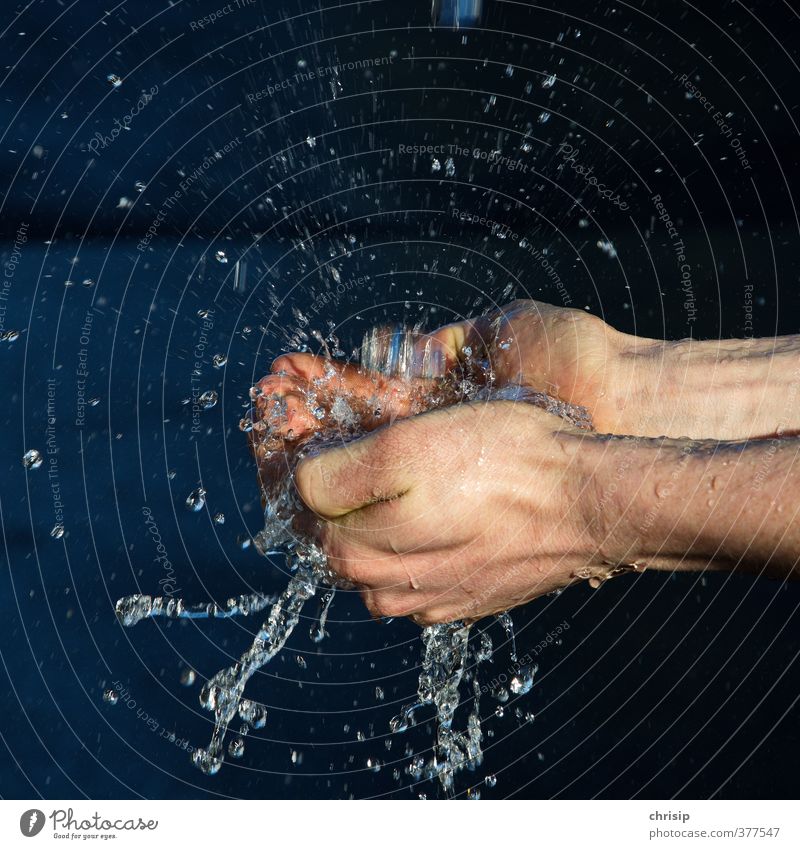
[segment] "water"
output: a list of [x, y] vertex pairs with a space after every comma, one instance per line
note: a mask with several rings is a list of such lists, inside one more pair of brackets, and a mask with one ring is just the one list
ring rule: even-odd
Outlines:
[[23, 455], [22, 462], [26, 470], [35, 470], [41, 467], [43, 460], [39, 451], [35, 449], [30, 449]]
[[197, 619], [228, 618], [239, 615], [247, 616], [260, 611], [276, 601], [275, 597], [257, 594], [243, 595], [229, 599], [224, 607], [212, 603], [186, 604], [183, 599], [168, 597], [152, 597], [148, 595], [136, 594], [119, 599], [116, 605], [116, 616], [125, 627], [130, 627], [147, 618], [163, 617], [171, 619]]
[[[292, 578], [277, 599], [258, 594], [231, 598], [223, 608], [215, 604], [186, 604], [182, 599], [136, 595], [120, 599], [115, 610], [122, 625], [131, 626], [146, 618], [219, 618], [256, 613], [271, 608], [252, 643], [236, 663], [214, 674], [201, 689], [200, 704], [214, 714], [214, 730], [208, 745], [193, 752], [192, 761], [207, 776], [217, 773], [226, 759], [226, 734], [237, 713], [243, 723], [238, 736], [227, 745], [228, 756], [238, 759], [244, 755], [243, 735], [266, 722], [266, 711], [243, 697], [249, 680], [282, 650], [298, 623], [306, 602], [322, 590], [318, 613], [309, 633], [314, 643], [324, 640], [326, 622], [337, 586], [352, 588], [329, 570], [324, 552], [310, 539], [297, 536], [292, 523], [302, 508], [293, 480], [293, 470], [300, 459], [313, 451], [363, 435], [362, 421], [343, 389], [328, 402], [334, 427], [297, 440], [290, 430], [287, 444], [274, 426], [286, 415], [282, 398], [262, 399], [263, 418], [247, 417], [244, 427], [261, 459], [279, 457], [286, 473], [262, 485], [265, 526], [253, 541], [261, 554], [286, 551]], [[437, 780], [446, 795], [454, 794], [457, 774], [477, 769], [483, 761], [478, 668], [493, 656], [492, 641], [484, 631], [473, 639], [471, 623], [458, 621], [423, 628], [421, 637], [423, 649], [416, 702], [404, 706], [389, 723], [389, 730], [398, 735], [416, 723], [416, 712], [432, 709], [437, 724], [431, 760], [415, 758], [408, 770], [411, 777]], [[413, 393], [412, 414], [443, 405], [472, 401], [512, 400], [534, 404], [584, 428], [592, 426], [586, 411], [520, 386], [494, 387], [489, 351], [464, 350], [463, 364], [447, 370], [445, 355], [426, 338], [419, 327], [396, 326], [374, 327], [365, 334], [360, 354], [361, 372], [416, 381], [420, 388]], [[307, 393], [306, 406], [320, 421], [326, 414], [319, 402], [326, 385], [338, 374], [330, 367]], [[510, 684], [513, 693], [521, 695], [531, 691], [535, 667], [519, 667]], [[516, 662], [516, 645], [512, 617], [506, 612], [497, 617], [511, 645], [511, 660]], [[205, 491], [199, 487], [186, 500], [187, 509], [197, 511], [205, 507]], [[468, 713], [460, 729], [455, 715], [462, 704]], [[508, 691], [492, 693], [500, 701], [508, 700]], [[505, 350], [513, 343], [509, 340], [495, 340]], [[379, 414], [381, 402], [377, 396], [371, 402]], [[470, 798], [479, 798], [479, 790], [470, 787]], [[380, 763], [372, 758], [370, 768], [380, 770]], [[384, 698], [378, 687], [375, 698]]]

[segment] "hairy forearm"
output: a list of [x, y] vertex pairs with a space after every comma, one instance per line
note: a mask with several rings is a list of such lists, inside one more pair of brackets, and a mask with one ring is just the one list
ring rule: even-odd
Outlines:
[[601, 422], [608, 431], [641, 435], [736, 440], [800, 432], [800, 335], [765, 339], [655, 341], [616, 333], [617, 366], [607, 422]]
[[709, 568], [746, 571], [780, 577], [800, 577], [800, 444], [800, 438], [775, 438], [733, 443], [663, 439], [604, 440], [595, 475], [601, 492], [613, 489], [612, 507], [605, 512], [601, 547], [608, 552], [609, 561], [631, 563], [667, 570]]

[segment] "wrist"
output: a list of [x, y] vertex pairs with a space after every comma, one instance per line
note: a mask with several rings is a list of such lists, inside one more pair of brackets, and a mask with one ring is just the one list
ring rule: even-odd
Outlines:
[[706, 523], [702, 507], [695, 503], [702, 487], [702, 482], [707, 472], [707, 455], [702, 448], [709, 443], [664, 438], [600, 436], [587, 446], [587, 478], [592, 481], [590, 519], [599, 559], [611, 567], [655, 568], [671, 571], [704, 568], [714, 560], [715, 552], [709, 548], [704, 530]]
[[741, 440], [800, 430], [800, 337], [698, 341], [690, 339], [674, 341], [650, 340], [618, 333], [609, 344], [613, 357], [612, 378], [607, 393], [608, 400], [596, 421], [597, 429], [606, 432], [679, 438]]

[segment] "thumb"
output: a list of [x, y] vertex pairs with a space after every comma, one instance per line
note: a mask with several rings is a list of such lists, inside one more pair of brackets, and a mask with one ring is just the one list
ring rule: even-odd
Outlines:
[[412, 423], [409, 419], [338, 447], [324, 450], [318, 454], [301, 460], [295, 469], [295, 483], [300, 497], [311, 510], [324, 519], [334, 519], [365, 506], [399, 497], [411, 488], [414, 451], [408, 440], [405, 425]]

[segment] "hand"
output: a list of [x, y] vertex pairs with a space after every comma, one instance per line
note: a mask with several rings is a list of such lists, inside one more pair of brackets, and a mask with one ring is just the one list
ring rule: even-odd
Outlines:
[[599, 553], [590, 506], [593, 488], [581, 455], [581, 442], [595, 438], [569, 426], [556, 417], [522, 403], [492, 402], [463, 404], [416, 416], [350, 443], [302, 460], [295, 471], [298, 493], [318, 518], [315, 530], [334, 572], [361, 589], [367, 608], [376, 616], [410, 616], [420, 624], [478, 618], [522, 604], [596, 572], [608, 572]]
[[[296, 470], [298, 492], [318, 518], [309, 524], [320, 538], [334, 570], [363, 589], [366, 602], [376, 616], [411, 615], [422, 624], [459, 618], [473, 619], [508, 608], [581, 579], [604, 578], [632, 568], [680, 569], [741, 568], [795, 576], [800, 535], [796, 523], [786, 526], [800, 481], [797, 440], [788, 438], [734, 445], [645, 438], [608, 438], [574, 429], [559, 419], [525, 404], [494, 401], [459, 405], [412, 417], [338, 448], [301, 461]], [[275, 470], [283, 457], [319, 426], [317, 417], [305, 418], [307, 393], [317, 391], [314, 375], [331, 366], [306, 355], [276, 361], [280, 373], [264, 379], [255, 404], [273, 424], [277, 441], [253, 439], [259, 449], [270, 443], [274, 451], [262, 468]], [[384, 423], [389, 410], [413, 412], [416, 403], [408, 384], [362, 375], [345, 367], [338, 374], [354, 408]], [[294, 418], [272, 413], [288, 396], [284, 411], [297, 404]], [[288, 435], [292, 421], [302, 436]]]
[[[430, 381], [420, 378], [409, 380], [384, 376], [377, 372], [366, 373], [356, 366], [308, 354], [284, 354], [274, 361], [270, 374], [263, 378], [251, 389], [254, 411], [250, 436], [251, 446], [258, 463], [262, 488], [267, 490], [287, 473], [296, 454], [317, 433], [350, 435], [374, 430], [399, 418], [411, 416], [429, 410], [432, 403], [444, 405], [458, 400], [451, 385], [437, 387], [433, 403], [428, 392]], [[443, 361], [448, 354], [439, 341], [423, 335], [417, 342], [418, 354], [440, 355]]]
[[564, 402], [585, 407], [591, 414], [597, 431], [626, 433], [620, 418], [620, 407], [617, 400], [625, 389], [621, 352], [626, 337], [597, 317], [580, 310], [556, 307], [533, 300], [517, 300], [489, 315], [444, 327], [432, 334], [433, 338], [447, 350], [450, 364], [474, 356], [486, 356], [498, 386], [516, 383], [550, 395]]
[[495, 314], [444, 327], [432, 335], [449, 351], [450, 360], [463, 357], [463, 349], [485, 350], [498, 383], [516, 382], [588, 409], [598, 432], [654, 437], [738, 440], [800, 432], [800, 336], [765, 338], [662, 341], [624, 334], [584, 311], [556, 307], [531, 300], [520, 300], [499, 309]]
[[[257, 461], [262, 488], [267, 490], [289, 471], [293, 457], [315, 434], [323, 430], [335, 433], [337, 428], [343, 431], [369, 431], [389, 422], [399, 415], [409, 415], [416, 411], [414, 404], [414, 387], [404, 382], [361, 372], [354, 366], [306, 354], [287, 354], [277, 358], [272, 366], [272, 373], [261, 379], [251, 390], [254, 409], [253, 424], [250, 434], [251, 446]], [[346, 400], [347, 408], [340, 408], [338, 419], [333, 405], [337, 397]]]

